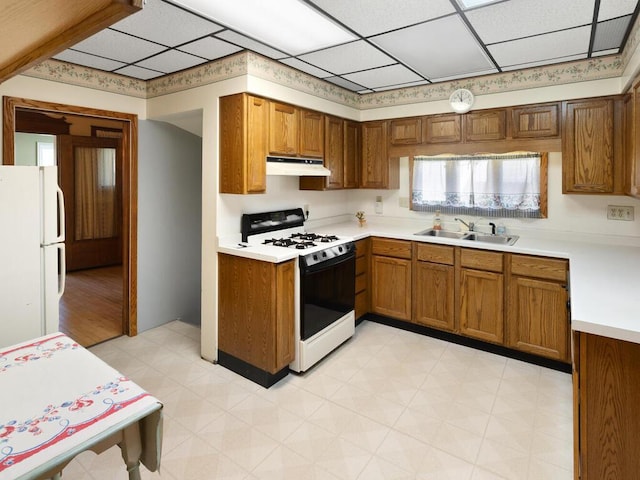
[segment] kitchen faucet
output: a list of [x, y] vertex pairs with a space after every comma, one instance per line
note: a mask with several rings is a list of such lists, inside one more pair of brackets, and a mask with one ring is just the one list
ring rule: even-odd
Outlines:
[[468, 230], [472, 232], [474, 231], [475, 226], [474, 222], [470, 222], [468, 223], [461, 219], [457, 217], [453, 219], [455, 220], [453, 221], [458, 221], [467, 226]]

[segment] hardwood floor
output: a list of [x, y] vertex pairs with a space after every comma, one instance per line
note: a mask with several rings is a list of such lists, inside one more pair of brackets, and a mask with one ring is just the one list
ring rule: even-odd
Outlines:
[[122, 316], [123, 294], [122, 266], [111, 266], [67, 273], [65, 291], [60, 302], [60, 331], [66, 334], [83, 346], [87, 347], [118, 336], [122, 335]]

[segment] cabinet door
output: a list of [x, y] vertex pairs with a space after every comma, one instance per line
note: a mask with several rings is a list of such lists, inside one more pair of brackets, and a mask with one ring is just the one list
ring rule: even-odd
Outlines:
[[344, 188], [356, 188], [359, 186], [361, 151], [361, 131], [359, 122], [349, 121], [344, 121], [344, 177], [343, 182]]
[[557, 137], [559, 134], [559, 109], [560, 105], [557, 103], [544, 105], [534, 105], [519, 107], [513, 107], [511, 110], [511, 130], [513, 138], [534, 138]]
[[237, 194], [260, 193], [266, 190], [266, 157], [268, 149], [269, 116], [268, 101], [264, 99], [245, 94], [238, 94], [220, 98], [220, 193], [233, 193]]
[[460, 333], [489, 342], [502, 344], [504, 340], [504, 318], [503, 305], [504, 275], [498, 273], [468, 269], [462, 269], [460, 279]]
[[506, 110], [494, 110], [492, 111], [485, 111], [473, 112], [465, 114], [464, 119], [465, 123], [464, 127], [465, 135], [465, 141], [470, 142], [492, 140], [501, 140], [506, 138]]
[[269, 152], [273, 154], [288, 155], [297, 155], [299, 150], [298, 139], [298, 109], [293, 106], [273, 101], [269, 101]]
[[362, 123], [362, 167], [361, 188], [373, 188], [384, 189], [389, 187], [389, 160], [387, 152], [387, 121], [375, 121]]
[[276, 270], [276, 312], [274, 320], [275, 322], [275, 350], [273, 358], [274, 363], [271, 369], [271, 373], [276, 373], [285, 367], [294, 360], [295, 354], [294, 339], [295, 319], [294, 284], [296, 271], [294, 261], [289, 261], [277, 265]]
[[372, 255], [371, 271], [372, 275], [371, 282], [372, 291], [371, 298], [371, 307], [373, 312], [390, 317], [402, 320], [410, 320], [411, 316], [411, 260]]
[[428, 262], [416, 262], [413, 267], [415, 268], [414, 277], [413, 302], [414, 311], [413, 319], [415, 323], [450, 331], [455, 331], [454, 314], [454, 267], [450, 265], [444, 265]]
[[597, 99], [595, 100], [582, 100], [565, 102], [564, 111], [564, 123], [562, 143], [563, 163], [563, 193], [614, 193], [614, 103], [612, 99]]
[[343, 188], [344, 180], [344, 120], [335, 117], [326, 116], [325, 121], [325, 152], [324, 163], [325, 167], [331, 170], [331, 175], [326, 180], [326, 187], [330, 189], [336, 189]]
[[324, 148], [325, 144], [324, 137], [324, 130], [325, 126], [323, 113], [302, 109], [299, 111], [300, 121], [300, 126], [299, 131], [300, 135], [299, 154], [304, 157], [315, 157], [322, 158], [324, 155]]
[[461, 116], [457, 114], [446, 114], [444, 115], [433, 115], [426, 117], [425, 121], [426, 129], [426, 139], [427, 143], [459, 143], [462, 139]]
[[624, 479], [636, 479], [640, 470], [640, 440], [638, 434], [640, 430], [640, 416], [638, 412], [638, 398], [640, 398], [640, 344], [580, 332], [576, 332], [576, 345], [579, 349], [578, 364], [574, 368], [574, 398], [578, 401], [574, 402], [574, 444], [577, 448], [575, 470], [581, 472], [581, 480]]
[[511, 277], [509, 283], [509, 309], [507, 318], [509, 345], [519, 350], [565, 362], [569, 362], [569, 324], [567, 304], [568, 296], [566, 288], [563, 284], [523, 277]]
[[629, 174], [630, 176], [630, 194], [636, 197], [640, 197], [640, 139], [638, 135], [640, 134], [640, 81], [633, 87], [633, 120], [628, 123], [632, 124], [629, 126], [631, 141], [633, 147], [628, 149], [631, 156], [631, 166]]
[[390, 121], [390, 143], [393, 145], [414, 145], [422, 143], [422, 118], [403, 118]]

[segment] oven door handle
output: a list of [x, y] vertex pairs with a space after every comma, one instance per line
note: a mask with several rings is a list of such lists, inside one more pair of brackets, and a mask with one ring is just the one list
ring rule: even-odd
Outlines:
[[301, 270], [303, 274], [314, 273], [321, 272], [331, 268], [337, 265], [355, 258], [355, 252], [350, 252], [350, 253], [333, 258], [311, 266], [307, 266], [302, 263], [300, 265]]

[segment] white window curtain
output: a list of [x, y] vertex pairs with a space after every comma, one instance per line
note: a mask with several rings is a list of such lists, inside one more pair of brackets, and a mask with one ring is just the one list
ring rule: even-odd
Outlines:
[[494, 217], [517, 217], [540, 218], [540, 180], [541, 154], [533, 152], [503, 154], [416, 156], [413, 163], [412, 208], [417, 211], [439, 211], [452, 214], [465, 214]]

